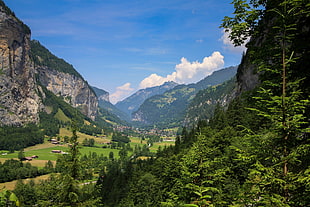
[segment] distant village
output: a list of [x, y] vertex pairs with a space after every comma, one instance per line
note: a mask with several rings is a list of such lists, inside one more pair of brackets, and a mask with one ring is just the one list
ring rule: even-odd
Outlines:
[[163, 139], [161, 140], [164, 141], [175, 141], [176, 136], [177, 134], [176, 130], [159, 129], [155, 128], [151, 129], [143, 129], [126, 126], [125, 126], [118, 125], [114, 127], [114, 130], [117, 131], [121, 132], [125, 134], [128, 133], [129, 136], [129, 138], [131, 133], [135, 134], [135, 136], [140, 136], [144, 137], [153, 136], [158, 136]]

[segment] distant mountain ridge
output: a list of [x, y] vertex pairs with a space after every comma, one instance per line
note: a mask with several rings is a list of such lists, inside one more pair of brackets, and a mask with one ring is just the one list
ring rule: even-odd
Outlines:
[[197, 93], [201, 90], [208, 88], [208, 87], [220, 84], [232, 78], [236, 74], [237, 70], [237, 66], [233, 66], [216, 71], [202, 80], [194, 84], [184, 85], [179, 85], [161, 95], [158, 95], [151, 97], [144, 102], [137, 111], [132, 114], [133, 120], [137, 125], [147, 126], [170, 127], [179, 126], [181, 123], [186, 113], [186, 110], [189, 104], [194, 98]]
[[233, 78], [221, 84], [212, 86], [205, 89], [201, 90], [196, 94], [194, 98], [187, 107], [183, 123], [183, 126], [190, 127], [194, 126], [201, 120], [209, 120], [213, 116], [214, 110], [217, 104], [225, 107], [234, 97], [235, 93], [236, 79], [235, 75]]
[[[107, 112], [102, 116], [107, 119], [113, 119], [114, 121], [115, 122], [124, 124], [123, 122], [124, 121], [129, 122], [130, 122], [130, 117], [124, 112], [115, 107], [109, 100], [109, 92], [106, 91], [102, 89], [92, 86], [92, 87], [96, 94], [98, 98], [98, 105], [101, 110], [101, 112], [102, 114], [104, 110], [105, 111]], [[113, 118], [113, 116], [115, 116], [118, 118]], [[122, 121], [120, 120], [124, 120]], [[128, 123], [124, 123], [126, 124]]]
[[101, 100], [109, 102], [110, 101], [109, 98], [109, 92], [106, 91], [102, 89], [92, 86], [91, 86], [98, 98], [98, 100]]
[[144, 89], [141, 89], [129, 97], [115, 104], [116, 107], [120, 110], [124, 112], [130, 117], [131, 117], [132, 112], [136, 111], [146, 99], [155, 95], [163, 94], [165, 92], [173, 88], [178, 85], [177, 83], [170, 81], [168, 82], [166, 82], [162, 85], [148, 88]]

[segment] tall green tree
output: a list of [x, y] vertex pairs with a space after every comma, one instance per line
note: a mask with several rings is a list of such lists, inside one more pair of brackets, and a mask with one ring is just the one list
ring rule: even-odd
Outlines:
[[59, 201], [59, 205], [64, 206], [78, 206], [79, 204], [79, 199], [80, 193], [78, 185], [78, 180], [80, 177], [80, 168], [79, 157], [80, 153], [79, 150], [79, 146], [77, 132], [77, 127], [75, 122], [73, 120], [72, 125], [72, 135], [69, 142], [70, 143], [70, 147], [69, 154], [65, 155], [63, 155], [64, 157], [58, 161], [63, 163], [63, 167], [64, 169], [61, 174], [59, 178], [61, 184], [60, 185], [60, 190], [58, 194]]
[[[257, 161], [253, 167], [249, 182], [256, 183], [256, 187], [255, 193], [257, 197], [251, 200], [261, 204], [278, 206], [293, 205], [300, 205], [295, 203], [294, 204], [295, 194], [294, 180], [302, 179], [302, 174], [309, 168], [309, 164], [304, 163], [306, 167], [297, 169], [298, 163], [303, 162], [305, 155], [309, 155], [309, 145], [306, 110], [309, 103], [309, 94], [302, 94], [305, 79], [309, 81], [309, 77], [301, 77], [293, 70], [296, 70], [296, 64], [305, 54], [302, 48], [296, 47], [296, 43], [305, 30], [306, 25], [302, 25], [304, 19], [309, 19], [309, 2], [301, 0], [265, 1], [253, 1], [235, 0], [233, 2], [235, 9], [235, 17], [225, 17], [222, 25], [227, 31], [231, 31], [230, 38], [237, 46], [244, 42], [244, 37], [251, 36], [252, 40], [249, 44], [249, 49], [248, 54], [251, 54], [253, 62], [257, 65], [262, 84], [259, 90], [259, 96], [253, 98], [259, 103], [252, 110], [257, 112], [257, 114], [266, 118], [270, 121], [270, 126], [269, 131], [259, 132], [262, 136], [267, 136], [269, 141], [269, 146], [262, 146], [261, 150], [273, 147], [272, 151], [260, 157], [256, 156]], [[299, 31], [298, 28], [304, 28]]]

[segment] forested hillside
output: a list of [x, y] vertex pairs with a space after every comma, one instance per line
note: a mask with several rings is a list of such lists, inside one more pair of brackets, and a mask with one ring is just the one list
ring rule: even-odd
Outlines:
[[180, 126], [183, 120], [186, 113], [186, 110], [189, 104], [198, 92], [211, 86], [214, 86], [222, 83], [232, 78], [236, 73], [237, 67], [229, 67], [214, 72], [214, 73], [206, 77], [199, 82], [187, 85], [179, 85], [170, 90], [162, 94], [151, 97], [144, 101], [137, 111], [133, 113], [133, 120], [137, 125], [146, 126], [150, 126], [165, 127], [175, 127]]
[[[249, 34], [251, 38], [246, 56], [238, 70], [238, 84], [242, 87], [246, 84], [245, 74], [248, 67], [254, 68], [253, 73], [260, 77], [253, 90], [245, 91], [245, 87], [237, 88], [244, 93], [232, 101], [226, 110], [218, 105], [212, 118], [208, 121], [201, 121], [193, 128], [189, 130], [184, 129], [176, 141], [176, 147], [159, 150], [155, 159], [134, 162], [120, 163], [117, 170], [111, 166], [100, 182], [102, 202], [107, 206], [309, 206], [310, 179], [309, 98], [309, 42], [309, 21], [310, 5], [304, 1], [252, 1], [252, 4], [247, 4], [243, 1], [234, 1], [235, 10], [234, 17], [225, 17], [223, 26], [231, 31], [231, 38], [237, 45], [242, 43]], [[302, 40], [304, 45], [300, 44]]]
[[[201, 91], [192, 102], [194, 111], [197, 106], [204, 110], [198, 103], [210, 99], [218, 99], [223, 94], [236, 86], [234, 93], [238, 94], [225, 108], [217, 103], [212, 117], [207, 120], [201, 120], [191, 128], [184, 127], [176, 138], [175, 145], [168, 147], [159, 147], [156, 154], [150, 153], [148, 147], [131, 149], [128, 136], [115, 133], [114, 139], [122, 139], [118, 159], [112, 154], [107, 157], [100, 157], [95, 154], [81, 157], [75, 122], [72, 126], [72, 134], [69, 153], [59, 157], [58, 163], [59, 173], [37, 184], [33, 182], [25, 183], [19, 182], [13, 192], [0, 193], [0, 204], [32, 206], [61, 206], [154, 207], [220, 207], [224, 206], [237, 207], [249, 206], [292, 207], [309, 206], [310, 202], [310, 99], [309, 75], [310, 49], [310, 5], [308, 1], [302, 0], [275, 1], [271, 0], [254, 0], [249, 2], [245, 1], [232, 1], [235, 9], [232, 17], [224, 17], [222, 27], [230, 32], [230, 38], [237, 47], [250, 37], [247, 50], [238, 69], [235, 85], [233, 79], [223, 84]], [[92, 175], [92, 169], [100, 172], [95, 184], [81, 183], [88, 176]], [[192, 90], [178, 85], [178, 90]], [[219, 93], [211, 93], [213, 89]]]
[[203, 120], [207, 121], [213, 116], [215, 107], [218, 105], [226, 108], [231, 100], [233, 99], [234, 95], [234, 91], [236, 84], [236, 79], [235, 77], [230, 80], [218, 85], [213, 86], [206, 89], [198, 92], [190, 103], [186, 111], [186, 114], [184, 120], [183, 125], [187, 127], [192, 127], [196, 125], [199, 121]]
[[162, 94], [178, 85], [177, 83], [171, 81], [163, 84], [159, 86], [152, 87], [144, 89], [141, 89], [132, 95], [125, 99], [115, 104], [116, 107], [120, 110], [126, 113], [129, 118], [131, 119], [132, 112], [134, 112], [139, 109], [139, 108], [143, 103], [145, 100], [153, 96]]

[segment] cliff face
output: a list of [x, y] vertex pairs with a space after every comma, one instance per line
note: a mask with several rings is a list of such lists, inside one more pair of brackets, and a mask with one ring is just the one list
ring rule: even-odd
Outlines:
[[[0, 121], [0, 125], [23, 125], [27, 123], [39, 123], [39, 112], [44, 109], [43, 100], [45, 96], [38, 81], [45, 87], [56, 95], [63, 96], [65, 101], [73, 106], [78, 108], [85, 115], [94, 120], [97, 113], [98, 101], [96, 95], [88, 84], [76, 70], [69, 64], [53, 55], [45, 48], [37, 42], [30, 41], [30, 29], [18, 19], [10, 9], [6, 7], [2, 1], [0, 1]], [[37, 58], [43, 63], [38, 65]], [[43, 53], [42, 57], [38, 55]], [[37, 81], [36, 76], [40, 78]], [[42, 94], [41, 98], [38, 94]]]
[[250, 56], [247, 52], [243, 57], [243, 58], [240, 65], [239, 64], [237, 75], [237, 81], [236, 92], [235, 96], [237, 96], [244, 92], [252, 90], [260, 84], [259, 75], [256, 70], [257, 70], [257, 66], [251, 62], [250, 57]]
[[29, 55], [30, 45], [30, 30], [13, 15], [6, 11], [5, 8], [0, 6], [0, 114], [1, 124], [10, 125], [20, 125], [31, 122], [36, 123], [39, 121], [38, 113], [42, 105], [40, 98], [36, 93], [37, 89], [35, 74], [35, 70], [31, 63]]
[[36, 67], [39, 76], [39, 80], [45, 87], [56, 95], [62, 96], [66, 102], [75, 107], [79, 108], [83, 114], [94, 120], [96, 116], [97, 112], [98, 104], [98, 100], [96, 96], [87, 83], [82, 79], [71, 74], [60, 72], [56, 70], [46, 67]]
[[98, 101], [103, 101], [110, 102], [109, 97], [109, 92], [106, 91], [102, 89], [100, 89], [96, 87], [92, 86], [92, 88], [97, 96], [98, 97]]

